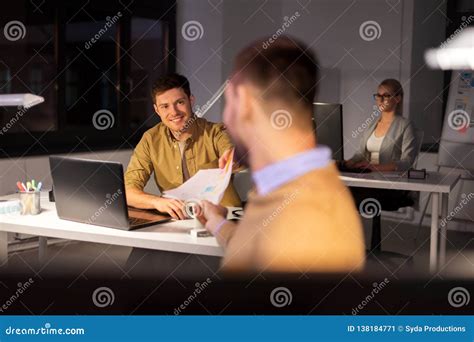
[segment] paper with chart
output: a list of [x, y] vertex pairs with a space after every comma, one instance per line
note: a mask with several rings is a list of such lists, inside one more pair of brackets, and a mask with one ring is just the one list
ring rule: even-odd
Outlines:
[[193, 176], [180, 186], [174, 189], [165, 191], [162, 197], [173, 198], [183, 200], [207, 200], [215, 204], [220, 203], [231, 178], [234, 152], [232, 152], [224, 168], [200, 170]]

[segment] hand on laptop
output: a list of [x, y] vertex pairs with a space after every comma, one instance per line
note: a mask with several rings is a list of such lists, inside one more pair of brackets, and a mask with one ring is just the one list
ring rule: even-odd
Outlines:
[[168, 213], [172, 218], [181, 220], [187, 218], [184, 212], [184, 202], [180, 200], [174, 199], [170, 199], [161, 197], [157, 198], [154, 204], [155, 209], [159, 211], [164, 213]]
[[347, 168], [356, 168], [356, 164], [359, 164], [355, 162], [354, 162], [351, 160], [345, 160], [341, 162], [341, 166]]
[[203, 200], [200, 206], [196, 208], [196, 212], [198, 220], [206, 227], [206, 229], [213, 233], [212, 227], [213, 228], [220, 222], [227, 217], [227, 213], [228, 209], [224, 207], [219, 205], [215, 205], [209, 201]]
[[361, 161], [356, 163], [351, 167], [356, 168], [369, 168], [370, 164], [369, 162], [365, 161]]

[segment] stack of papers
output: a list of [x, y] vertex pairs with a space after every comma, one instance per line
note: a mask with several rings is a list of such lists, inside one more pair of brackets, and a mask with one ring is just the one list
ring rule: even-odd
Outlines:
[[192, 177], [180, 186], [174, 189], [163, 192], [163, 197], [177, 199], [185, 201], [193, 200], [194, 201], [207, 200], [215, 204], [219, 204], [230, 181], [232, 173], [233, 157], [233, 151], [224, 168], [222, 169], [219, 168], [215, 169], [200, 170]]
[[10, 214], [19, 213], [21, 209], [20, 201], [18, 200], [1, 200], [0, 203], [0, 214]]

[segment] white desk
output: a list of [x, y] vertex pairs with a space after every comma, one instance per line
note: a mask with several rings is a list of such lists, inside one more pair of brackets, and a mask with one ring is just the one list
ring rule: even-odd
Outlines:
[[[85, 224], [59, 219], [56, 212], [55, 204], [48, 201], [47, 193], [42, 194], [41, 202], [42, 212], [38, 215], [6, 214], [0, 215], [0, 265], [4, 265], [8, 259], [8, 245], [7, 236], [8, 232], [27, 234], [42, 237], [49, 237], [133, 247], [214, 256], [223, 256], [223, 250], [218, 244], [214, 237], [204, 237], [194, 238], [188, 233], [193, 227], [193, 220], [173, 221], [132, 231], [127, 231]], [[45, 243], [40, 243], [40, 256], [44, 254]], [[1, 199], [17, 198], [18, 194], [1, 197]]]
[[[40, 215], [32, 216], [10, 215], [0, 215], [0, 266], [8, 259], [7, 246], [7, 232], [21, 233], [44, 237], [52, 237], [65, 239], [152, 249], [215, 256], [223, 256], [223, 250], [218, 244], [214, 237], [194, 238], [188, 232], [193, 226], [193, 220], [175, 221], [132, 231], [125, 231], [62, 220], [57, 217], [54, 203], [48, 201], [46, 193], [43, 193], [41, 201], [43, 211]], [[444, 219], [448, 214], [448, 196], [460, 178], [458, 175], [446, 175], [430, 172], [425, 180], [414, 180], [391, 173], [380, 174], [375, 173], [362, 174], [342, 173], [341, 178], [347, 186], [384, 189], [403, 190], [432, 193], [432, 206], [430, 248], [430, 270], [433, 272], [437, 270], [438, 264], [444, 265], [446, 256], [446, 225], [440, 229], [441, 235], [438, 252], [438, 244], [440, 203], [442, 208], [441, 214]], [[40, 242], [40, 256], [44, 254], [45, 243], [43, 238]], [[2, 199], [17, 198], [18, 194], [2, 197]]]
[[[397, 173], [380, 173], [374, 172], [365, 174], [342, 173], [341, 178], [347, 186], [356, 187], [398, 190], [402, 190], [432, 193], [432, 207], [431, 224], [430, 247], [430, 271], [435, 272], [438, 267], [438, 260], [440, 267], [444, 265], [446, 258], [446, 225], [440, 228], [439, 214], [443, 218], [448, 217], [448, 204], [449, 194], [460, 179], [460, 175], [445, 175], [435, 172], [429, 172], [426, 179], [422, 180], [409, 179], [406, 177], [402, 177]], [[440, 230], [440, 236], [439, 253], [438, 252], [438, 234]], [[441, 204], [441, 214], [439, 210]]]

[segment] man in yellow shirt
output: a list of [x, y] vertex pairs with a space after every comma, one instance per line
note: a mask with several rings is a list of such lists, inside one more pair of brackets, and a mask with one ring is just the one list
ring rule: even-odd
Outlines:
[[[233, 146], [223, 124], [212, 123], [202, 118], [198, 118], [192, 111], [195, 99], [190, 90], [189, 82], [184, 76], [177, 74], [169, 74], [158, 79], [154, 84], [152, 90], [155, 111], [161, 119], [161, 123], [146, 131], [135, 149], [125, 174], [126, 193], [128, 205], [138, 208], [147, 209], [156, 209], [161, 212], [165, 212], [177, 219], [185, 219], [182, 201], [164, 198], [159, 196], [146, 193], [143, 190], [152, 173], [160, 191], [176, 188], [201, 169], [216, 168], [225, 163]], [[240, 206], [240, 200], [231, 182], [225, 193], [221, 204], [225, 206]]]
[[249, 196], [243, 217], [238, 224], [226, 220], [226, 209], [203, 200], [200, 220], [226, 250], [222, 265], [225, 270], [236, 272], [349, 272], [359, 270], [364, 266], [365, 253], [361, 222], [350, 193], [339, 178], [339, 174], [331, 158], [330, 148], [317, 145], [312, 122], [313, 103], [317, 84], [317, 67], [316, 60], [309, 48], [289, 37], [281, 36], [264, 48], [266, 40], [257, 41], [242, 50], [235, 59], [233, 76], [225, 92], [226, 104], [224, 112], [224, 120], [235, 143], [237, 161], [241, 163], [247, 162], [251, 169], [256, 191]]

